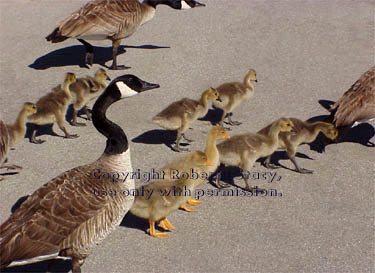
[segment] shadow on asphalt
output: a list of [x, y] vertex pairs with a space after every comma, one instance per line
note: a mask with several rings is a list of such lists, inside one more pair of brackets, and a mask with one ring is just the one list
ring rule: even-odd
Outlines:
[[[84, 61], [85, 57], [85, 47], [82, 45], [77, 45], [58, 49], [40, 57], [35, 60], [29, 67], [38, 70], [42, 70], [47, 69], [52, 67], [73, 66], [85, 67], [88, 68]], [[108, 68], [105, 63], [112, 60], [112, 47], [98, 47], [94, 46], [94, 64], [98, 64], [104, 67]], [[135, 46], [128, 45], [124, 46], [120, 46], [118, 49], [118, 56], [126, 52], [125, 48], [144, 49], [156, 49], [171, 48], [168, 46], [163, 46], [147, 45]]]

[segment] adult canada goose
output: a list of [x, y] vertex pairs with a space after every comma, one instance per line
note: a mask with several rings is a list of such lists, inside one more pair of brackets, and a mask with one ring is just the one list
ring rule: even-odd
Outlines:
[[[307, 173], [313, 173], [313, 171], [309, 170], [299, 167], [295, 158], [298, 146], [304, 143], [310, 143], [314, 141], [320, 132], [333, 141], [337, 137], [338, 131], [333, 124], [325, 122], [320, 122], [320, 121], [311, 123], [307, 122], [294, 118], [289, 118], [293, 123], [295, 132], [279, 132], [279, 149], [283, 149], [287, 151], [288, 156], [294, 165], [297, 172], [306, 174]], [[272, 155], [269, 155], [264, 163], [267, 168], [277, 168], [270, 164], [271, 158]], [[260, 133], [265, 132], [269, 130], [269, 126], [259, 131]]]
[[344, 137], [351, 127], [355, 126], [359, 123], [370, 121], [375, 119], [375, 65], [367, 71], [345, 92], [341, 98], [334, 103], [330, 109], [331, 114], [329, 119], [339, 130], [339, 135], [337, 139], [339, 142]]
[[206, 6], [194, 0], [144, 0], [142, 3], [137, 0], [92, 0], [66, 18], [45, 38], [53, 43], [61, 42], [69, 38], [76, 38], [85, 46], [86, 52], [85, 62], [89, 65], [93, 65], [94, 55], [92, 45], [84, 40], [112, 40], [113, 63], [109, 69], [124, 69], [128, 67], [117, 65], [117, 51], [122, 39], [129, 37], [142, 25], [152, 19], [155, 13], [157, 5], [164, 4], [169, 6], [174, 9], [186, 9], [203, 6]]
[[220, 95], [221, 101], [213, 101], [214, 106], [218, 108], [224, 110], [219, 124], [223, 127], [223, 123], [226, 118], [228, 119], [228, 124], [233, 125], [240, 125], [241, 122], [231, 120], [232, 111], [240, 104], [244, 101], [249, 99], [253, 96], [254, 92], [254, 87], [253, 82], [257, 82], [256, 71], [253, 69], [249, 69], [246, 74], [242, 83], [240, 82], [235, 82], [225, 83], [216, 88]]
[[[187, 177], [179, 177], [173, 178], [169, 175], [163, 179], [154, 180], [138, 189], [138, 192], [143, 192], [147, 194], [140, 194], [136, 195], [133, 205], [130, 210], [131, 213], [141, 218], [149, 220], [150, 229], [147, 231], [152, 237], [167, 238], [167, 234], [165, 233], [156, 232], [155, 228], [155, 224], [157, 221], [162, 229], [167, 230], [171, 230], [175, 227], [165, 218], [175, 211], [187, 201], [191, 196], [195, 179], [188, 174]], [[198, 151], [194, 151], [187, 156], [182, 165], [179, 164], [175, 165], [177, 171], [181, 172], [193, 169], [196, 173], [200, 173], [200, 167], [211, 164], [207, 158], [205, 153]]]
[[70, 85], [70, 89], [72, 97], [73, 103], [73, 115], [72, 126], [85, 126], [86, 124], [77, 122], [77, 112], [82, 108], [87, 117], [87, 120], [91, 120], [91, 115], [87, 106], [88, 102], [98, 97], [103, 90], [105, 89], [106, 85], [105, 81], [110, 79], [105, 70], [101, 68], [96, 71], [96, 72], [94, 77], [87, 76], [82, 78], [77, 78], [75, 82]]
[[45, 142], [44, 140], [39, 140], [35, 137], [37, 129], [39, 125], [57, 123], [59, 127], [64, 133], [66, 138], [76, 138], [79, 136], [75, 134], [69, 134], [66, 129], [65, 117], [68, 107], [71, 102], [72, 98], [70, 90], [70, 85], [76, 81], [76, 77], [74, 73], [67, 73], [63, 84], [54, 88], [51, 92], [47, 94], [38, 100], [36, 104], [37, 106], [37, 112], [34, 114], [28, 117], [28, 121], [34, 125], [31, 135], [30, 142], [38, 144]]
[[174, 102], [169, 105], [159, 113], [152, 118], [152, 121], [156, 124], [168, 130], [177, 130], [177, 134], [176, 143], [172, 148], [173, 150], [178, 152], [183, 151], [188, 151], [189, 149], [185, 148], [181, 148], [179, 145], [182, 137], [189, 142], [192, 142], [193, 140], [187, 138], [184, 133], [194, 121], [205, 116], [207, 114], [209, 106], [208, 103], [209, 100], [221, 100], [221, 99], [217, 91], [213, 88], [207, 88], [201, 95], [200, 100], [195, 100], [188, 98], [184, 98], [178, 101]]
[[[231, 138], [217, 145], [220, 156], [220, 163], [226, 166], [236, 166], [241, 168], [243, 172], [243, 178], [245, 181], [247, 190], [251, 190], [248, 181], [247, 173], [250, 171], [257, 159], [271, 155], [279, 146], [279, 132], [293, 132], [294, 130], [292, 121], [286, 118], [282, 118], [275, 121], [270, 125], [256, 133], [250, 133], [232, 136]], [[227, 186], [221, 183], [218, 174], [216, 184], [220, 189]]]
[[[0, 227], [0, 255], [1, 267], [25, 264], [47, 259], [66, 258], [71, 258], [74, 273], [81, 272], [80, 266], [89, 254], [92, 248], [107, 236], [120, 222], [133, 203], [134, 196], [119, 194], [125, 191], [134, 189], [134, 179], [115, 181], [108, 179], [108, 174], [132, 172], [129, 147], [127, 138], [121, 127], [106, 118], [106, 112], [109, 106], [120, 99], [137, 94], [143, 91], [159, 87], [159, 85], [148, 83], [133, 75], [125, 75], [114, 79], [94, 104], [92, 113], [93, 123], [96, 129], [107, 138], [106, 146], [103, 154], [93, 163], [74, 168], [61, 174], [34, 192]], [[120, 193], [113, 196], [101, 194], [110, 190]]]

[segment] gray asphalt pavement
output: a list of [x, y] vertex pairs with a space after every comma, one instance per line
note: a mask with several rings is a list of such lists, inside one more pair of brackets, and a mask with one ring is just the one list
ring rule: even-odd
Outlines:
[[[197, 99], [205, 88], [218, 85], [226, 81], [241, 81], [248, 68], [256, 68], [258, 79], [253, 98], [236, 109], [233, 118], [244, 123], [232, 129], [231, 135], [249, 131], [255, 132], [281, 116], [294, 117], [305, 120], [327, 114], [318, 100], [336, 100], [367, 70], [375, 64], [375, 1], [272, 1], [250, 0], [203, 0], [207, 7], [185, 11], [177, 11], [165, 6], [158, 7], [155, 18], [122, 43], [126, 52], [118, 56], [118, 63], [133, 67], [126, 71], [108, 71], [111, 78], [127, 73], [132, 73], [147, 81], [161, 84], [160, 88], [116, 103], [108, 110], [108, 117], [120, 125], [126, 133], [130, 142], [133, 169], [139, 168], [144, 172], [160, 167], [179, 155], [162, 143], [163, 132], [151, 122], [151, 118], [167, 104], [185, 96]], [[374, 149], [359, 143], [374, 134], [374, 124], [365, 124], [357, 128], [348, 141], [327, 147], [325, 153], [318, 153], [305, 144], [298, 149], [302, 156], [297, 158], [301, 166], [316, 171], [311, 175], [292, 172], [293, 164], [281, 154], [280, 164], [287, 167], [275, 170], [281, 181], [252, 180], [252, 184], [267, 189], [276, 189], [282, 196], [271, 197], [203, 196], [196, 213], [176, 212], [168, 218], [177, 228], [169, 234], [169, 239], [155, 239], [144, 233], [148, 223], [126, 216], [122, 224], [104, 242], [97, 246], [82, 267], [83, 272], [374, 272], [374, 218]], [[110, 41], [93, 42], [98, 58], [90, 70], [81, 67], [84, 49], [78, 41], [70, 40], [56, 44], [47, 43], [44, 38], [52, 31], [57, 23], [86, 2], [81, 0], [0, 0], [0, 119], [13, 123], [24, 101], [35, 102], [53, 87], [62, 82], [65, 72], [73, 72], [80, 76], [91, 75], [101, 66], [97, 60], [111, 64]], [[68, 132], [81, 135], [78, 139], [65, 139], [47, 134], [39, 137], [47, 141], [41, 145], [30, 144], [27, 139], [8, 154], [9, 162], [24, 166], [20, 173], [6, 176], [0, 184], [0, 224], [7, 220], [13, 206], [17, 201], [64, 171], [93, 161], [101, 155], [105, 146], [105, 138], [89, 122], [87, 127], [68, 127]], [[197, 140], [190, 147], [194, 150], [204, 148], [205, 137], [211, 125], [208, 120], [196, 122], [186, 135]], [[19, 272], [46, 270], [44, 263], [15, 269]], [[69, 263], [60, 262], [54, 268], [55, 272], [69, 270]], [[258, 161], [253, 168], [254, 172], [269, 172]], [[240, 177], [236, 177], [235, 184], [245, 186]], [[56, 124], [53, 129], [56, 134], [63, 136]], [[213, 186], [206, 184], [201, 189], [214, 190]]]

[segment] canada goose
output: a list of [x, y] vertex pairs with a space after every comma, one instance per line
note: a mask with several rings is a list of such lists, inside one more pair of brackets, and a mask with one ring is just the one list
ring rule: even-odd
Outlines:
[[341, 140], [349, 130], [352, 127], [360, 123], [369, 121], [375, 119], [375, 65], [366, 72], [345, 92], [341, 98], [334, 103], [330, 109], [331, 114], [329, 119], [339, 130], [339, 134], [337, 141]]
[[[207, 136], [206, 141], [205, 153], [208, 159], [211, 164], [201, 167], [199, 171], [209, 174], [214, 173], [220, 163], [219, 158], [219, 153], [216, 146], [217, 141], [223, 139], [229, 139], [230, 137], [225, 130], [225, 129], [219, 126], [213, 126]], [[170, 174], [173, 174], [176, 170], [181, 173], [190, 167], [186, 167], [186, 163], [185, 163], [188, 156], [184, 156], [179, 159], [172, 162], [173, 163], [168, 164], [161, 169], [165, 174], [164, 178], [170, 178]], [[194, 206], [201, 203], [201, 201], [197, 199], [193, 198], [188, 198], [187, 203]], [[199, 177], [194, 184], [194, 190], [203, 183], [205, 182], [205, 178]], [[190, 212], [196, 211], [193, 208], [189, 207], [185, 205], [180, 206], [180, 209]]]
[[244, 101], [249, 99], [253, 96], [254, 90], [254, 86], [252, 82], [257, 82], [256, 71], [253, 69], [249, 69], [245, 75], [243, 83], [235, 82], [225, 83], [216, 88], [220, 95], [221, 101], [213, 101], [214, 106], [223, 110], [223, 113], [219, 124], [222, 126], [226, 117], [228, 120], [227, 124], [234, 125], [239, 125], [242, 123], [231, 119], [232, 112], [238, 105]]
[[[288, 156], [293, 163], [295, 167], [297, 172], [306, 174], [307, 173], [313, 173], [313, 171], [302, 168], [299, 167], [296, 161], [295, 156], [298, 146], [304, 143], [310, 143], [314, 141], [320, 132], [333, 141], [337, 137], [338, 131], [333, 124], [324, 122], [315, 122], [311, 123], [307, 122], [294, 118], [289, 118], [293, 123], [295, 131], [294, 133], [288, 132], [279, 132], [279, 149], [283, 149], [287, 151]], [[267, 157], [264, 165], [268, 168], [276, 168], [270, 164], [272, 154]], [[267, 126], [266, 128], [259, 132], [264, 132], [268, 130]]]
[[[170, 230], [174, 229], [173, 225], [165, 218], [178, 209], [182, 205], [183, 205], [190, 196], [192, 191], [192, 187], [195, 182], [194, 178], [193, 178], [188, 175], [188, 177], [171, 179], [161, 179], [155, 180], [139, 188], [137, 192], [144, 192], [147, 194], [140, 194], [136, 195], [133, 205], [130, 210], [131, 213], [141, 218], [149, 220], [150, 229], [148, 231], [149, 235], [160, 238], [167, 238], [167, 233], [155, 232], [155, 222], [159, 222], [159, 225], [165, 230]], [[192, 169], [195, 170], [201, 166], [210, 164], [205, 153], [199, 151], [195, 151], [190, 153], [184, 162], [183, 166], [184, 170]]]
[[[112, 81], [94, 105], [92, 113], [93, 124], [97, 130], [107, 138], [106, 146], [103, 154], [93, 163], [74, 168], [59, 175], [34, 192], [0, 227], [0, 257], [1, 267], [32, 263], [37, 261], [60, 258], [71, 259], [74, 273], [81, 272], [80, 266], [89, 254], [92, 248], [107, 236], [120, 222], [133, 203], [134, 196], [121, 194], [125, 191], [134, 190], [134, 180], [130, 179], [113, 182], [113, 179], [108, 179], [108, 174], [132, 172], [129, 148], [127, 138], [121, 127], [106, 118], [106, 112], [109, 106], [120, 99], [137, 94], [143, 91], [159, 87], [159, 85], [148, 83], [131, 74], [118, 77]], [[118, 192], [113, 196], [101, 194], [110, 190]]]
[[207, 114], [209, 105], [208, 104], [208, 100], [221, 100], [221, 99], [216, 89], [208, 88], [202, 93], [199, 101], [187, 98], [184, 98], [178, 101], [174, 102], [169, 105], [159, 113], [152, 118], [152, 121], [159, 126], [168, 130], [177, 130], [177, 134], [176, 143], [172, 148], [173, 150], [178, 152], [183, 151], [188, 151], [189, 149], [180, 147], [179, 144], [182, 137], [189, 142], [192, 142], [193, 140], [187, 138], [184, 133], [194, 121], [205, 116]]
[[111, 40], [112, 44], [113, 62], [110, 69], [125, 69], [128, 67], [117, 65], [117, 51], [122, 39], [129, 37], [142, 25], [152, 19], [155, 13], [157, 5], [164, 4], [169, 6], [174, 9], [186, 9], [203, 6], [206, 6], [194, 0], [145, 0], [141, 3], [137, 0], [92, 0], [63, 20], [59, 24], [45, 39], [54, 43], [61, 42], [69, 38], [76, 38], [85, 46], [86, 52], [85, 62], [89, 65], [93, 65], [94, 55], [92, 45], [84, 40]]
[[96, 72], [94, 77], [87, 76], [85, 77], [76, 79], [76, 81], [70, 85], [70, 89], [73, 100], [73, 115], [72, 126], [85, 126], [86, 124], [77, 122], [77, 112], [82, 108], [87, 117], [87, 120], [91, 120], [91, 116], [87, 104], [88, 102], [98, 97], [103, 90], [104, 90], [106, 86], [105, 81], [110, 79], [105, 70], [101, 68]]
[[[257, 159], [271, 155], [279, 146], [279, 132], [293, 132], [294, 130], [292, 121], [286, 118], [282, 118], [275, 121], [270, 125], [256, 133], [249, 133], [233, 136], [229, 139], [217, 145], [220, 156], [220, 161], [223, 165], [240, 167], [242, 171], [249, 172]], [[247, 190], [251, 190], [248, 181], [247, 175], [243, 173], [243, 178], [245, 181]], [[221, 183], [218, 178], [215, 183], [220, 188], [226, 187], [226, 185]]]
[[36, 139], [35, 135], [38, 125], [49, 124], [56, 122], [61, 130], [65, 133], [65, 138], [76, 138], [79, 136], [75, 134], [69, 134], [66, 129], [65, 116], [69, 105], [72, 99], [70, 89], [70, 85], [76, 81], [76, 77], [74, 73], [67, 73], [64, 82], [62, 86], [55, 87], [52, 91], [38, 100], [36, 104], [37, 106], [37, 112], [34, 114], [28, 117], [29, 122], [34, 124], [31, 137], [29, 141], [38, 145], [46, 141]]

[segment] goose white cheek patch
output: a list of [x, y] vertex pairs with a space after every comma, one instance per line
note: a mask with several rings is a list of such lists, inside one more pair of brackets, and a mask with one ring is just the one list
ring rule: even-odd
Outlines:
[[121, 93], [121, 98], [129, 97], [137, 94], [139, 93], [135, 91], [129, 87], [123, 82], [119, 81], [120, 82], [116, 82], [116, 84]]
[[181, 2], [182, 7], [181, 5], [181, 9], [183, 10], [190, 9], [192, 8], [183, 0]]

